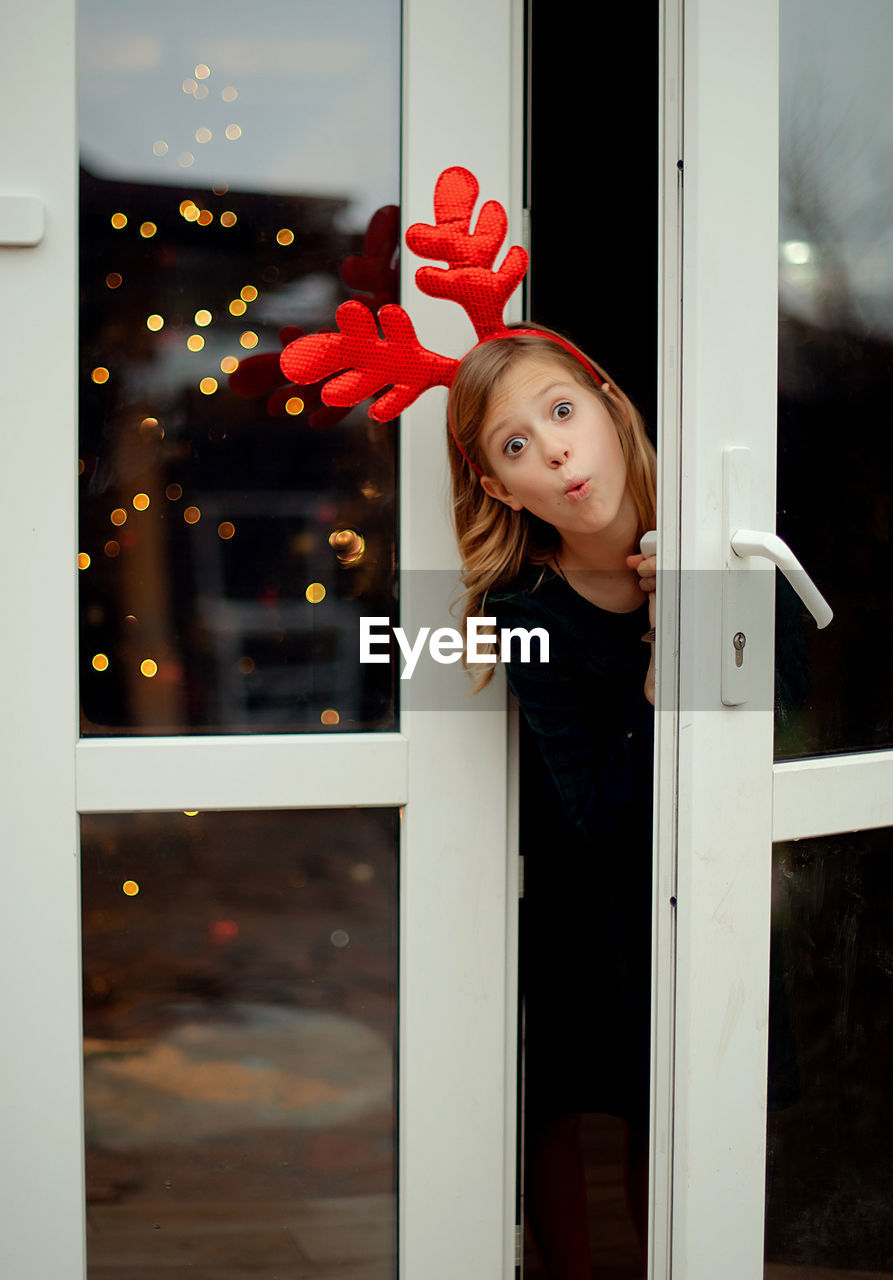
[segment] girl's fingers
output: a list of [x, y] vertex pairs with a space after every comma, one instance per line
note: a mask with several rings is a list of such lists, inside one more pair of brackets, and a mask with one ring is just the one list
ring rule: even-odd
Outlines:
[[650, 593], [656, 591], [656, 580], [657, 560], [656, 556], [647, 557], [641, 554], [637, 554], [626, 557], [626, 562], [629, 568], [636, 569], [639, 575], [639, 585], [645, 591]]

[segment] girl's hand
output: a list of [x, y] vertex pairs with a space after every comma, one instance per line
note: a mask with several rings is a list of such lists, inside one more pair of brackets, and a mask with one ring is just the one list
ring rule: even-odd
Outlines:
[[630, 569], [636, 569], [639, 575], [639, 584], [643, 591], [653, 593], [656, 589], [657, 555], [647, 557], [639, 553], [625, 557], [627, 565]]
[[[626, 563], [630, 569], [636, 569], [639, 575], [639, 586], [648, 594], [649, 620], [651, 628], [655, 627], [656, 556], [647, 557], [641, 554], [626, 556]], [[644, 695], [653, 706], [655, 701], [655, 649], [652, 641], [650, 662], [644, 685]]]

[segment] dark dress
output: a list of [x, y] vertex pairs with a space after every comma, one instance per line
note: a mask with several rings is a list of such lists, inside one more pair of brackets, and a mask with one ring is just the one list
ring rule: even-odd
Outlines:
[[619, 1115], [640, 1126], [647, 1125], [649, 1088], [653, 708], [642, 693], [651, 650], [640, 638], [649, 627], [647, 602], [629, 614], [610, 613], [589, 602], [549, 568], [527, 568], [512, 585], [488, 596], [484, 613], [496, 616], [499, 627], [546, 628], [550, 638], [550, 663], [520, 662], [518, 648], [511, 650], [506, 673], [522, 710], [521, 851], [525, 858], [525, 893], [521, 906], [521, 983], [525, 1001], [526, 1108], [530, 1120], [585, 1110]]

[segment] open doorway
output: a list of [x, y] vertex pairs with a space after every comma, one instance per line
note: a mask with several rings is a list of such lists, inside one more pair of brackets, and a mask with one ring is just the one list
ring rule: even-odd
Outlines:
[[[610, 371], [640, 410], [653, 438], [657, 414], [659, 5], [606, 8], [527, 0], [526, 202], [531, 215], [531, 269], [526, 310], [529, 320], [568, 335]], [[590, 1258], [593, 1274], [636, 1280], [646, 1273], [638, 1235], [644, 1236], [636, 1193], [635, 1150], [631, 1180], [625, 1170], [627, 1125], [606, 1098], [604, 1029], [609, 1023], [596, 927], [586, 905], [599, 895], [598, 870], [570, 856], [536, 780], [535, 743], [521, 732], [520, 828], [525, 867], [525, 896], [521, 912], [522, 1029], [526, 1031], [523, 1098], [524, 1174], [529, 1197], [542, 1106], [573, 1130], [568, 1140], [581, 1151], [586, 1190]], [[527, 1229], [522, 1272], [530, 1280], [550, 1277]], [[647, 1193], [647, 1152], [644, 1161], [642, 1205]], [[534, 957], [537, 979], [524, 971]], [[588, 1087], [595, 1074], [603, 1079], [594, 1091]]]

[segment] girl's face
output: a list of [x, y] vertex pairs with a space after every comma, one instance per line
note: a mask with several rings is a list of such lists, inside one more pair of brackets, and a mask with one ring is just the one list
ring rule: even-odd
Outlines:
[[513, 365], [503, 377], [489, 403], [481, 429], [481, 445], [488, 464], [480, 483], [488, 494], [516, 510], [524, 508], [548, 522], [562, 534], [600, 534], [628, 523], [633, 502], [627, 490], [626, 464], [615, 424], [599, 397], [574, 379], [561, 361], [546, 355], [535, 355]]

